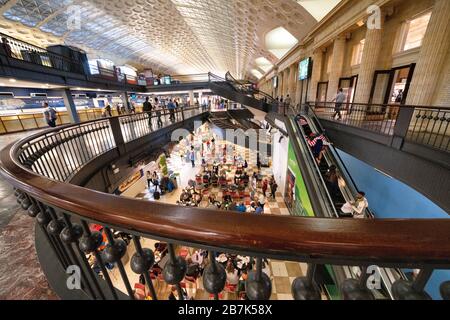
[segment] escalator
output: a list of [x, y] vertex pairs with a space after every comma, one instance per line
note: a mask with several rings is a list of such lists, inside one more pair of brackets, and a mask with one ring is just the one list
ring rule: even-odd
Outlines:
[[255, 89], [247, 84], [243, 84], [232, 77], [228, 72], [225, 79], [210, 73], [209, 76], [209, 87], [214, 94], [224, 98], [241, 104], [244, 106], [251, 107], [268, 113], [272, 108], [273, 98], [269, 95]]
[[238, 121], [231, 116], [227, 111], [223, 111], [221, 112], [217, 112], [211, 113], [211, 115], [209, 118], [210, 122], [212, 123], [219, 128], [224, 130], [231, 129], [241, 129], [245, 131], [248, 129]]
[[[340, 217], [340, 208], [347, 202], [353, 202], [358, 191], [357, 187], [345, 165], [333, 145], [330, 145], [325, 151], [322, 160], [318, 164], [312, 153], [308, 153], [310, 157], [311, 166], [316, 168], [316, 173], [321, 176], [326, 182], [325, 175], [331, 166], [336, 166], [340, 177], [345, 183], [339, 185], [338, 193], [331, 187], [329, 183], [323, 183], [322, 187], [328, 190], [324, 193], [328, 194], [334, 208], [331, 212], [325, 213], [330, 216]], [[381, 288], [370, 290], [375, 299], [393, 299], [391, 287], [393, 283], [399, 279], [407, 279], [402, 271], [398, 269], [375, 268], [380, 277]], [[295, 124], [302, 136], [292, 140], [302, 140], [307, 144], [306, 137], [313, 132], [316, 136], [321, 136], [325, 139], [328, 140], [319, 120], [314, 115], [310, 116], [303, 114], [299, 117], [294, 117]], [[358, 279], [361, 273], [361, 269], [357, 267], [345, 266], [343, 267], [333, 267], [333, 272], [344, 272], [346, 278]], [[374, 214], [367, 208], [364, 214], [368, 218], [374, 218]], [[293, 116], [291, 116], [289, 121], [292, 121]], [[341, 282], [337, 281], [338, 287]], [[303, 139], [298, 138], [303, 137]]]
[[[305, 184], [306, 192], [309, 196], [312, 208], [315, 216], [323, 218], [338, 218], [332, 199], [328, 192], [318, 167], [317, 162], [311, 160], [313, 157], [311, 150], [304, 137], [303, 127], [298, 126], [294, 116], [285, 117], [285, 124], [290, 143], [295, 154], [296, 159]], [[325, 265], [318, 268], [321, 274], [315, 282], [321, 287], [323, 292], [326, 292], [330, 299], [340, 299], [339, 290], [340, 286], [349, 276], [345, 268], [338, 266], [332, 266]]]

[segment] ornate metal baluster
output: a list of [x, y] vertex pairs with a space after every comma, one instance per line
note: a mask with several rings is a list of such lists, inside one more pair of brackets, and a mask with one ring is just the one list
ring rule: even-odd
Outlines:
[[440, 287], [440, 291], [441, 295], [444, 300], [450, 300], [450, 281], [449, 281], [442, 283]]
[[153, 251], [147, 248], [143, 249], [140, 242], [140, 238], [137, 236], [133, 236], [133, 241], [136, 248], [136, 252], [131, 259], [131, 269], [137, 274], [143, 275], [146, 283], [150, 291], [153, 300], [157, 301], [157, 295], [152, 282], [149, 271], [153, 266], [155, 261], [155, 257]]
[[272, 284], [268, 275], [262, 272], [262, 258], [256, 258], [256, 271], [249, 272], [247, 280], [245, 284], [246, 291], [247, 297], [251, 300], [269, 300], [272, 292]]
[[292, 294], [295, 300], [321, 300], [320, 290], [316, 283], [315, 284], [314, 278], [317, 266], [314, 264], [308, 266], [307, 274], [306, 277], [299, 277], [294, 280], [292, 284]]
[[125, 269], [121, 260], [126, 252], [127, 246], [125, 242], [121, 239], [117, 240], [114, 239], [111, 230], [108, 228], [104, 228], [108, 241], [108, 245], [104, 251], [105, 260], [110, 263], [114, 263], [117, 265], [123, 281], [125, 285], [126, 289], [131, 300], [135, 300], [134, 293], [128, 279]]
[[175, 285], [177, 289], [179, 296], [179, 300], [184, 300], [183, 294], [180, 283], [184, 278], [187, 270], [187, 266], [186, 262], [182, 257], [178, 256], [176, 258], [174, 249], [173, 244], [169, 244], [168, 247], [170, 258], [165, 267], [163, 273], [164, 280], [170, 285]]
[[367, 287], [367, 280], [369, 276], [367, 272], [367, 267], [362, 265], [361, 270], [361, 274], [359, 279], [347, 279], [342, 283], [341, 290], [344, 300], [373, 300], [374, 296]]
[[97, 232], [91, 232], [88, 225], [86, 221], [83, 220], [81, 221], [84, 232], [83, 237], [80, 239], [79, 244], [80, 250], [86, 254], [93, 253], [101, 269], [102, 273], [114, 299], [118, 301], [118, 296], [116, 291], [113, 285], [108, 272], [106, 268], [102, 258], [98, 250], [102, 243], [103, 239], [101, 233]]
[[51, 207], [47, 206], [46, 208], [46, 212], [52, 220], [47, 224], [46, 231], [51, 235], [54, 240], [57, 248], [59, 248], [64, 260], [66, 264], [65, 269], [69, 266], [75, 263], [72, 261], [59, 236], [61, 231], [65, 226], [62, 220], [59, 218]]
[[[93, 290], [89, 281], [85, 274], [87, 272], [101, 299], [105, 300], [105, 297], [98, 283], [97, 279], [89, 265], [89, 264], [85, 255], [79, 248], [79, 240], [83, 234], [83, 230], [81, 226], [77, 224], [72, 223], [68, 214], [64, 213], [63, 216], [66, 226], [61, 232], [60, 236], [62, 241], [65, 242], [71, 254], [78, 263], [80, 263], [73, 249], [72, 245], [74, 244], [77, 249], [79, 255], [84, 266], [80, 265], [80, 269], [88, 287], [92, 294], [93, 299], [97, 299], [97, 296]], [[85, 270], [82, 270], [83, 266]]]
[[216, 253], [210, 250], [209, 255], [209, 264], [205, 269], [203, 273], [203, 285], [205, 289], [208, 293], [213, 294], [215, 300], [219, 300], [219, 293], [223, 291], [225, 287], [227, 277], [226, 272], [224, 267], [216, 261], [215, 257]]
[[424, 289], [427, 283], [433, 272], [433, 269], [426, 268], [420, 271], [420, 272], [416, 279], [412, 282], [401, 279], [395, 282], [392, 286], [392, 292], [395, 300], [431, 300], [431, 297], [426, 293]]

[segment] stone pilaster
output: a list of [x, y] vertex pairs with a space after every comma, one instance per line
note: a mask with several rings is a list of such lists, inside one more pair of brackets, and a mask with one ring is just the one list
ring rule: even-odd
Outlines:
[[294, 103], [295, 99], [296, 83], [296, 68], [297, 64], [294, 64], [290, 66], [290, 81], [289, 90], [288, 94], [290, 95], [292, 103]]
[[433, 9], [432, 15], [423, 41], [410, 89], [407, 99], [407, 104], [412, 105], [432, 105], [435, 92], [439, 86], [439, 77], [445, 65], [445, 60], [450, 47], [449, 35], [450, 33], [450, 0], [436, 0]]
[[282, 94], [284, 99], [286, 98], [289, 88], [289, 68], [286, 68], [284, 71], [284, 81], [283, 92]]
[[322, 69], [324, 54], [322, 50], [318, 49], [314, 52], [313, 57], [313, 66], [308, 95], [308, 100], [312, 102], [316, 101], [318, 84], [321, 80]]
[[334, 99], [336, 95], [338, 90], [339, 80], [341, 77], [343, 68], [345, 52], [346, 43], [346, 39], [343, 35], [334, 40], [333, 52], [331, 58], [331, 68], [329, 78], [327, 101], [330, 101]]
[[375, 73], [377, 69], [377, 64], [382, 47], [383, 32], [384, 24], [384, 16], [382, 13], [381, 22], [381, 28], [377, 28], [373, 29], [367, 28], [364, 47], [361, 63], [354, 103], [367, 103], [369, 102], [371, 90]]

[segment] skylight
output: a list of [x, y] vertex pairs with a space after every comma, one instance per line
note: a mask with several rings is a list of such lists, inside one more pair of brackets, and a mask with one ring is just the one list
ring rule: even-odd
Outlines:
[[251, 72], [252, 75], [259, 79], [263, 77], [263, 74], [259, 71], [256, 69], [252, 69]]
[[297, 39], [283, 27], [279, 27], [266, 34], [265, 41], [267, 50], [274, 54], [279, 60], [290, 50], [298, 43], [298, 39]]
[[263, 57], [258, 57], [260, 58], [255, 59], [255, 62], [258, 67], [259, 68], [265, 72], [268, 72], [273, 66], [273, 65], [270, 61]]
[[297, 0], [297, 2], [307, 10], [317, 21], [321, 21], [334, 7], [336, 7], [341, 0]]

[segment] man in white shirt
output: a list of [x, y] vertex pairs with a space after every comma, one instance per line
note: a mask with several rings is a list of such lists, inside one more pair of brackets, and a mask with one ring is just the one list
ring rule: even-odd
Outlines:
[[49, 105], [46, 101], [44, 104], [44, 109], [43, 116], [44, 114], [44, 119], [49, 126], [52, 127], [56, 127], [56, 125], [57, 115], [56, 110], [49, 106]]
[[351, 203], [351, 205], [353, 212], [353, 218], [361, 219], [365, 218], [365, 211], [368, 207], [369, 206], [368, 201], [365, 197], [365, 193], [360, 191], [357, 195], [356, 197], [356, 201], [355, 203]]

